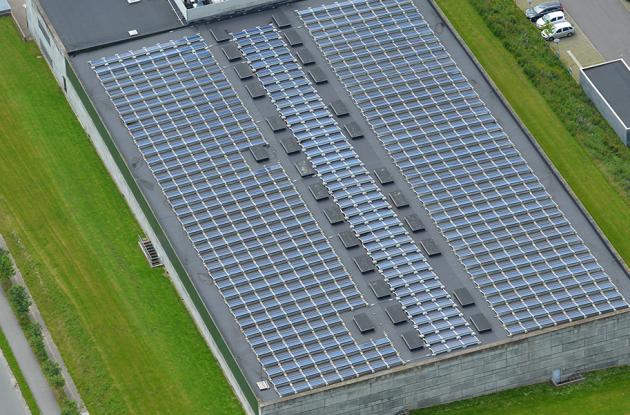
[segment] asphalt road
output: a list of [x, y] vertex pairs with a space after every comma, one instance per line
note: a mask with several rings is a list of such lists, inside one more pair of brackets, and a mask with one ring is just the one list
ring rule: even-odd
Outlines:
[[607, 61], [623, 57], [630, 63], [630, 8], [626, 8], [622, 2], [629, 2], [625, 0], [562, 0], [565, 9], [576, 22], [592, 43]]
[[29, 412], [23, 399], [18, 389], [13, 386], [13, 378], [8, 365], [5, 359], [0, 351], [0, 415], [29, 415]]
[[[60, 413], [60, 409], [55, 397], [42, 372], [41, 368], [24, 335], [3, 291], [0, 289], [0, 325], [6, 337], [15, 357], [40, 409], [43, 414], [49, 414], [54, 415]], [[2, 398], [3, 396], [0, 392], [0, 415], [5, 415], [4, 408], [4, 404]], [[6, 412], [6, 414], [12, 414], [12, 412]]]

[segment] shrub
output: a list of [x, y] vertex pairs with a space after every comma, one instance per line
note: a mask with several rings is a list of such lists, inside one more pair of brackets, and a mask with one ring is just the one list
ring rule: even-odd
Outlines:
[[80, 412], [77, 403], [71, 400], [67, 399], [65, 399], [62, 406], [61, 411], [61, 415], [80, 415]]
[[48, 380], [51, 385], [56, 388], [60, 388], [65, 385], [65, 381], [61, 373], [61, 369], [58, 363], [54, 362], [50, 359], [46, 359], [42, 364], [42, 369]]
[[15, 272], [10, 258], [7, 251], [0, 249], [0, 280], [6, 280], [13, 276]]
[[13, 285], [8, 292], [9, 300], [19, 317], [21, 317], [27, 313], [32, 303], [24, 287], [19, 285]]
[[40, 326], [35, 323], [30, 322], [26, 325], [23, 325], [23, 328], [26, 334], [28, 341], [32, 348], [34, 353], [41, 362], [45, 361], [48, 357], [46, 349], [44, 344]]

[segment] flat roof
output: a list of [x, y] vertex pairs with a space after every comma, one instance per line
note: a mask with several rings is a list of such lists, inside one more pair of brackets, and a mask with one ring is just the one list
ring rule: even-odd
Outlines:
[[[273, 388], [263, 391], [256, 389], [256, 381], [265, 380], [264, 371], [217, 288], [208, 277], [208, 272], [135, 143], [89, 63], [94, 60], [199, 33], [206, 42], [211, 53], [269, 145], [268, 149], [269, 163], [278, 163], [289, 177], [358, 289], [368, 302], [367, 308], [344, 313], [340, 316], [357, 343], [387, 335], [404, 361], [429, 361], [434, 358], [426, 349], [411, 351], [403, 336], [414, 326], [408, 324], [394, 325], [387, 313], [387, 306], [397, 302], [396, 298], [378, 299], [370, 286], [379, 278], [379, 273], [362, 274], [354, 262], [355, 258], [365, 254], [364, 246], [346, 248], [338, 234], [351, 228], [347, 224], [331, 225], [323, 209], [332, 204], [331, 200], [317, 201], [308, 189], [321, 180], [316, 176], [302, 177], [294, 165], [305, 159], [304, 153], [287, 154], [282, 145], [282, 139], [293, 137], [290, 127], [274, 133], [266, 120], [279, 114], [268, 96], [253, 100], [245, 87], [251, 80], [241, 80], [235, 68], [245, 60], [230, 62], [222, 51], [226, 43], [217, 43], [210, 30], [226, 30], [231, 33], [271, 23], [274, 10], [266, 10], [211, 23], [201, 23], [197, 25], [80, 53], [71, 58], [71, 63], [134, 177], [191, 278], [256, 395], [263, 401], [275, 400], [279, 395]], [[317, 92], [325, 103], [339, 101], [345, 104], [349, 114], [338, 120], [340, 125], [356, 123], [364, 137], [351, 141], [353, 149], [369, 171], [384, 168], [391, 174], [394, 182], [380, 186], [385, 195], [398, 191], [411, 204], [397, 212], [402, 222], [408, 215], [420, 220], [425, 230], [409, 234], [420, 253], [423, 240], [431, 238], [442, 255], [426, 258], [449, 294], [463, 287], [470, 294], [472, 305], [458, 308], [468, 322], [478, 313], [486, 316], [491, 330], [477, 335], [483, 346], [508, 338], [507, 333], [481, 293], [397, 166], [393, 161], [293, 10], [335, 2], [331, 0], [309, 0], [280, 7], [303, 42], [302, 49], [308, 49], [313, 56], [317, 67], [321, 68], [329, 82], [317, 86]], [[593, 228], [572, 197], [495, 93], [452, 33], [447, 30], [439, 30], [436, 34], [493, 115], [498, 119], [511, 141], [532, 169], [624, 297], [630, 298], [630, 283], [625, 271]], [[362, 334], [353, 322], [354, 314], [366, 312], [374, 324], [375, 330]], [[441, 22], [440, 17], [426, 1], [413, 0], [427, 22]]]
[[7, 0], [0, 0], [0, 16], [3, 15], [8, 14], [12, 11], [11, 10], [10, 6]]
[[61, 40], [68, 53], [127, 40], [130, 38], [129, 31], [137, 30], [139, 37], [181, 27], [183, 23], [169, 0], [142, 0], [131, 5], [125, 0], [108, 1], [94, 0], [69, 1], [65, 0], [39, 0], [40, 4]]
[[597, 89], [602, 96], [612, 108], [625, 125], [626, 127], [630, 128], [630, 70], [623, 60], [620, 59], [583, 69], [584, 73]]

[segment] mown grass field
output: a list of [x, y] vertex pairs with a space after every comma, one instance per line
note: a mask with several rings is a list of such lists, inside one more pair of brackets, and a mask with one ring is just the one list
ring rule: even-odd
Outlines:
[[0, 331], [0, 348], [14, 376], [18, 383], [21, 393], [29, 408], [32, 415], [38, 415], [41, 413], [30, 388], [27, 383], [7, 340], [1, 328]]
[[630, 370], [626, 368], [618, 368], [589, 373], [583, 383], [563, 388], [555, 388], [549, 384], [544, 384], [526, 387], [437, 407], [422, 410], [414, 411], [412, 415], [577, 415], [625, 415], [630, 414]]
[[89, 410], [93, 414], [238, 414], [242, 411], [219, 367], [170, 283], [161, 270], [151, 270], [135, 242], [140, 229], [57, 86], [35, 44], [22, 42], [10, 18], [0, 18], [0, 201], [0, 227]]
[[[489, 30], [477, 12], [466, 0], [437, 0], [438, 4], [523, 121], [627, 263], [630, 262], [630, 202], [602, 171], [596, 162], [589, 157], [586, 150], [573, 138], [509, 53]], [[547, 384], [526, 387], [437, 407], [414, 411], [414, 415], [570, 415], [578, 413], [584, 415], [607, 415], [630, 414], [630, 368], [624, 367], [589, 373], [585, 382], [578, 385], [557, 389]]]

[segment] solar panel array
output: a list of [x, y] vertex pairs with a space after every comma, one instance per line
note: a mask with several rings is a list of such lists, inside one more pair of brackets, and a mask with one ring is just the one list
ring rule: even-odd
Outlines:
[[450, 244], [510, 335], [526, 332], [627, 307], [625, 301], [483, 103], [413, 4], [407, 0], [355, 0], [326, 5], [298, 11], [300, 17], [343, 84]]
[[478, 340], [429, 265], [389, 205], [340, 129], [334, 118], [274, 27], [268, 25], [245, 30], [234, 35], [236, 42], [281, 115], [301, 146], [314, 168], [355, 233], [405, 309], [408, 316], [434, 354], [478, 344]]
[[247, 164], [240, 151], [265, 142], [199, 34], [90, 62], [178, 218], [275, 388], [283, 396], [341, 381], [403, 363], [387, 337], [356, 344], [339, 314], [367, 305], [291, 182], [279, 165], [273, 164], [253, 171]]

